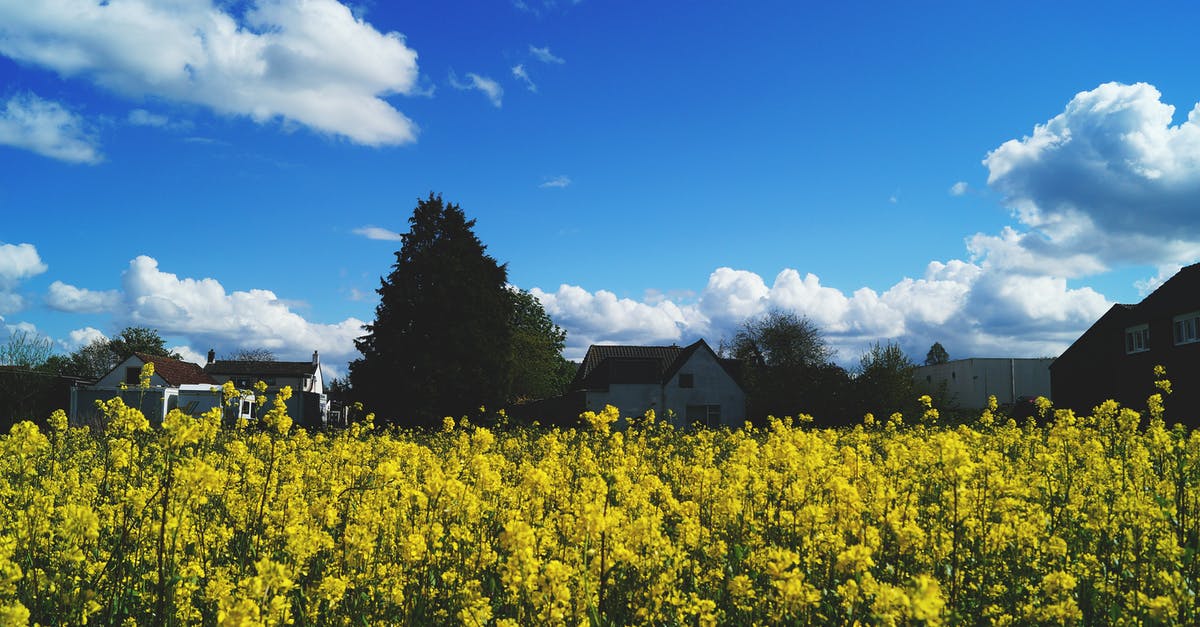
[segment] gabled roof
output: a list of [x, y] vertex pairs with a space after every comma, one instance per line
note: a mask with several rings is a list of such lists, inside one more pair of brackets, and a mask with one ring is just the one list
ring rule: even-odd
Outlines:
[[1166, 299], [1176, 290], [1195, 289], [1195, 285], [1200, 279], [1200, 263], [1182, 267], [1178, 272], [1161, 284], [1138, 304], [1130, 307], [1137, 309], [1155, 309], [1160, 305], [1159, 301]]
[[652, 381], [661, 381], [664, 375], [671, 367], [684, 349], [678, 346], [632, 346], [610, 345], [591, 345], [588, 350], [572, 385], [597, 378], [593, 375], [608, 374], [600, 372], [602, 364], [611, 363], [611, 360], [625, 360], [646, 362], [653, 367], [646, 370], [653, 373]]
[[673, 346], [646, 346], [594, 345], [590, 346], [570, 387], [571, 390], [605, 388], [611, 383], [652, 383], [661, 384], [670, 380], [691, 358], [698, 350], [708, 351], [737, 383], [735, 360], [721, 359], [712, 350], [704, 340], [700, 340], [686, 347]]
[[216, 360], [204, 367], [205, 372], [212, 375], [268, 376], [272, 377], [287, 376], [298, 377], [314, 375], [317, 369], [317, 365], [310, 361], [254, 361]]
[[1200, 263], [1184, 267], [1160, 285], [1140, 302], [1135, 304], [1115, 304], [1098, 319], [1057, 358], [1051, 368], [1058, 364], [1065, 364], [1074, 359], [1074, 354], [1079, 351], [1096, 337], [1104, 336], [1110, 326], [1117, 327], [1147, 322], [1151, 318], [1168, 312], [1172, 302], [1178, 299], [1179, 293], [1186, 294], [1189, 300], [1193, 298], [1200, 280]]
[[153, 363], [155, 374], [162, 378], [168, 385], [175, 386], [187, 384], [209, 384], [216, 385], [215, 381], [205, 373], [203, 369], [197, 364], [174, 359], [167, 357], [135, 352], [135, 356], [145, 363]]

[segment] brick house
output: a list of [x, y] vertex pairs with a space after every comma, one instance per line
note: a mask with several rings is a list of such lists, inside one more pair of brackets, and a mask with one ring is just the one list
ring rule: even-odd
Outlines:
[[1166, 399], [1168, 421], [1200, 425], [1200, 264], [1194, 264], [1181, 270], [1137, 304], [1115, 304], [1061, 355], [1050, 366], [1052, 399], [1058, 407], [1088, 413], [1098, 404], [1110, 398], [1137, 410], [1145, 410], [1147, 397], [1155, 392], [1153, 370], [1155, 365], [1164, 365], [1175, 392]]

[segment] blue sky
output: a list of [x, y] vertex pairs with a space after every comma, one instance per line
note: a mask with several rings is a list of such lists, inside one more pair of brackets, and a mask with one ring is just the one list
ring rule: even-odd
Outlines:
[[133, 324], [155, 327], [187, 356], [267, 345], [283, 358], [303, 358], [319, 348], [333, 374], [343, 374], [362, 323], [372, 321], [379, 278], [387, 273], [416, 199], [433, 191], [462, 206], [514, 285], [533, 291], [568, 334], [568, 356], [578, 358], [592, 342], [656, 344], [728, 337], [742, 320], [776, 306], [808, 316], [824, 328], [842, 363], [851, 366], [870, 342], [896, 340], [918, 361], [934, 340], [955, 356], [1055, 356], [1114, 302], [1133, 302], [1182, 265], [1200, 261], [1200, 121], [1195, 39], [1185, 31], [1200, 10], [1185, 2], [1140, 6], [1105, 2], [892, 3], [500, 1], [427, 3], [306, 1], [0, 0], [0, 336], [21, 328], [51, 337], [61, 352]]

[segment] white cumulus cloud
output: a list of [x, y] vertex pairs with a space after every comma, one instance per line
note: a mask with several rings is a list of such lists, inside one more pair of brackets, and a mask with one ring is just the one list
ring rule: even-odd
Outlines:
[[43, 273], [47, 270], [47, 266], [41, 259], [34, 244], [22, 243], [20, 244], [0, 244], [0, 289], [12, 288], [18, 282]]
[[915, 358], [922, 356], [933, 342], [941, 342], [957, 357], [1057, 355], [1112, 305], [1091, 288], [1069, 289], [1065, 279], [1046, 276], [1033, 278], [999, 271], [961, 260], [930, 263], [922, 277], [902, 279], [882, 293], [863, 287], [849, 292], [822, 284], [818, 276], [789, 268], [780, 271], [771, 285], [755, 272], [724, 267], [713, 270], [704, 289], [690, 302], [665, 301], [652, 291], [643, 301], [617, 297], [604, 289], [592, 293], [580, 287], [564, 285], [553, 293], [532, 289], [553, 319], [568, 332], [568, 357], [579, 358], [591, 343], [669, 344], [703, 337], [714, 345], [733, 336], [744, 321], [776, 308], [812, 319], [837, 353], [837, 362], [850, 367], [873, 341], [897, 341]]
[[568, 176], [560, 175], [544, 181], [538, 186], [542, 188], [564, 188], [569, 186], [572, 182]]
[[[96, 164], [103, 160], [93, 134], [88, 130], [82, 117], [68, 110], [60, 103], [42, 99], [31, 93], [13, 95], [0, 110], [0, 144], [31, 151], [42, 156], [73, 163]], [[4, 26], [0, 26], [1, 34]]]
[[147, 256], [139, 256], [132, 261], [122, 276], [123, 310], [118, 317], [132, 324], [157, 328], [165, 335], [183, 336], [189, 339], [189, 345], [269, 348], [282, 356], [291, 355], [302, 358], [317, 350], [333, 359], [350, 359], [357, 355], [352, 340], [363, 335], [363, 321], [351, 317], [332, 325], [310, 322], [295, 312], [271, 291], [258, 289], [228, 293], [216, 279], [181, 278], [174, 274], [161, 271], [156, 260]]
[[66, 340], [59, 342], [60, 346], [69, 351], [73, 351], [94, 341], [108, 339], [106, 335], [99, 330], [89, 326], [83, 328], [70, 331]]
[[79, 313], [101, 313], [114, 311], [120, 303], [120, 293], [112, 290], [104, 291], [96, 291], [80, 288], [66, 284], [60, 281], [54, 281], [49, 288], [46, 299], [47, 305], [53, 309], [66, 312]]
[[[121, 275], [121, 287], [117, 292], [94, 291], [63, 285], [57, 289], [67, 303], [90, 302], [95, 295], [103, 295], [100, 300], [113, 305], [112, 318], [118, 325], [154, 327], [162, 336], [185, 339], [184, 343], [175, 348], [193, 357], [213, 348], [232, 351], [238, 348], [268, 348], [284, 359], [308, 359], [315, 349], [330, 362], [348, 361], [358, 357], [353, 341], [364, 334], [363, 321], [352, 317], [330, 324], [309, 321], [293, 310], [291, 305], [270, 291], [258, 289], [228, 292], [216, 279], [180, 277], [160, 269], [156, 260], [147, 256], [138, 256]], [[59, 344], [75, 348], [104, 334], [90, 326], [72, 332]]]
[[40, 257], [35, 246], [29, 243], [13, 244], [0, 243], [0, 315], [14, 313], [24, 308], [25, 298], [15, 291], [21, 282], [45, 272], [47, 267]]
[[1069, 277], [1091, 274], [1122, 264], [1174, 267], [1200, 259], [1200, 214], [1196, 210], [1196, 198], [1200, 197], [1200, 105], [1194, 105], [1183, 122], [1172, 124], [1176, 107], [1161, 101], [1161, 94], [1153, 85], [1110, 83], [1076, 94], [1061, 113], [1034, 128], [1031, 135], [1007, 141], [989, 153], [982, 163], [989, 169], [988, 185], [999, 193], [1028, 232], [1009, 231], [999, 236], [978, 235], [972, 241], [973, 251], [997, 264], [1018, 266], [1061, 266]]
[[251, 0], [243, 4], [212, 0], [159, 1], [151, 0], [40, 0], [36, 2], [0, 0], [0, 54], [21, 62], [49, 69], [64, 77], [85, 79], [116, 93], [138, 99], [149, 96], [177, 102], [203, 106], [224, 114], [246, 116], [260, 123], [281, 119], [367, 145], [402, 144], [416, 140], [417, 126], [386, 100], [389, 95], [416, 93], [418, 80], [417, 55], [398, 32], [381, 33], [337, 0]]
[[689, 324], [687, 314], [673, 302], [663, 301], [652, 304], [619, 297], [605, 289], [592, 293], [580, 287], [563, 284], [555, 292], [546, 292], [536, 287], [530, 290], [557, 324], [568, 329], [570, 345], [566, 355], [570, 358], [580, 358], [590, 344], [601, 343], [646, 344], [676, 341], [682, 337], [682, 332]]
[[963, 196], [971, 190], [967, 182], [962, 181], [958, 181], [949, 188], [949, 193], [954, 196]]

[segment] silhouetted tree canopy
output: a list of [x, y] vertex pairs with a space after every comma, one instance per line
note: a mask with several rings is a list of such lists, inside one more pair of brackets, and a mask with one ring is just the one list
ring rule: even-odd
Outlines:
[[939, 342], [935, 342], [930, 348], [926, 356], [925, 365], [934, 365], [947, 363], [950, 359], [949, 355], [945, 348]]
[[850, 377], [845, 370], [829, 362], [834, 353], [817, 325], [807, 318], [788, 312], [773, 309], [762, 316], [745, 320], [732, 340], [721, 344], [721, 353], [742, 361], [742, 383], [747, 394], [748, 416], [755, 421], [761, 421], [769, 415], [780, 417], [805, 413], [826, 424], [834, 424], [844, 421]]
[[390, 274], [381, 281], [375, 321], [364, 328], [368, 333], [355, 341], [363, 357], [351, 363], [350, 376], [355, 395], [382, 420], [410, 426], [432, 426], [446, 416], [475, 415], [481, 405], [495, 410], [506, 402], [510, 388], [513, 335], [510, 325], [513, 298], [507, 284], [507, 269], [486, 253], [486, 247], [473, 232], [474, 220], [468, 220], [460, 207], [431, 193], [428, 198], [417, 202]]
[[854, 394], [857, 406], [857, 418], [869, 412], [881, 419], [899, 411], [910, 418], [913, 409], [917, 407], [917, 398], [920, 394], [913, 378], [915, 366], [898, 344], [892, 342], [882, 343], [876, 342], [861, 356], [859, 368], [854, 379]]
[[771, 367], [796, 367], [821, 365], [828, 362], [833, 353], [816, 324], [806, 317], [800, 317], [793, 313], [779, 310], [771, 310], [765, 314], [745, 321], [726, 348], [729, 355], [749, 364]]
[[277, 357], [271, 349], [259, 347], [260, 348], [241, 348], [229, 354], [227, 360], [238, 361], [261, 362], [273, 362], [277, 361]]

